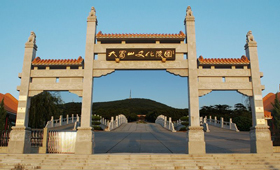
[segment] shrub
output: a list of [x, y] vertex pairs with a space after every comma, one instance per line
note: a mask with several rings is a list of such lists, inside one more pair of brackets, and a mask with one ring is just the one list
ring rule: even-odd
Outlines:
[[181, 131], [186, 131], [188, 129], [186, 127], [182, 127], [178, 130]]
[[100, 122], [94, 121], [93, 120], [92, 125], [100, 125], [102, 123]]
[[189, 126], [189, 122], [181, 122], [181, 124], [185, 126]]
[[182, 121], [189, 121], [189, 117], [185, 116], [184, 116], [179, 119]]
[[96, 130], [104, 130], [99, 126], [93, 126], [93, 129]]
[[92, 116], [92, 120], [95, 121], [99, 121], [101, 118], [98, 116]]

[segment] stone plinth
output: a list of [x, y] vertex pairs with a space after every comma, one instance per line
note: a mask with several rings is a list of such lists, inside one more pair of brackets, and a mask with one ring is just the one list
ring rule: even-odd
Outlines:
[[204, 134], [203, 127], [199, 127], [201, 126], [197, 127], [189, 127], [189, 130], [187, 132], [187, 153], [190, 154], [205, 154], [206, 152], [205, 145]]
[[10, 138], [8, 146], [8, 153], [12, 154], [16, 154], [29, 153], [31, 152], [31, 140], [30, 142], [31, 136], [31, 130], [30, 128], [22, 127], [12, 127], [12, 130], [10, 134]]
[[89, 128], [85, 128], [79, 127], [77, 133], [76, 143], [75, 150], [75, 154], [83, 154], [88, 155], [93, 154], [94, 142], [94, 133], [91, 127]]
[[271, 135], [270, 131], [267, 126], [263, 126], [265, 127], [252, 127], [250, 131], [250, 137], [251, 147], [250, 149], [251, 153], [273, 153], [273, 145], [271, 139]]

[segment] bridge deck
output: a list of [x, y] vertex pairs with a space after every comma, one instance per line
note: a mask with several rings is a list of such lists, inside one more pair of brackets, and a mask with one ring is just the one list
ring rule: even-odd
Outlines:
[[[131, 123], [121, 125], [119, 128], [118, 128], [111, 132], [95, 132], [95, 153], [176, 153], [186, 153], [186, 132], [181, 132], [173, 133], [163, 128], [159, 125], [154, 123], [141, 124]], [[206, 149], [206, 153], [250, 153], [250, 141], [248, 132], [236, 132], [228, 130], [222, 129], [213, 126], [209, 126], [211, 132], [205, 133]]]

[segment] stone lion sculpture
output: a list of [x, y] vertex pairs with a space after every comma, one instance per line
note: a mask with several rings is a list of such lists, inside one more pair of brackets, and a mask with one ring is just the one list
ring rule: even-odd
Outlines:
[[34, 43], [35, 45], [36, 41], [36, 34], [32, 31], [28, 39], [28, 42]]
[[247, 32], [249, 33], [246, 34], [246, 41], [247, 43], [253, 41], [254, 41], [254, 36], [252, 35], [252, 31], [251, 30]]

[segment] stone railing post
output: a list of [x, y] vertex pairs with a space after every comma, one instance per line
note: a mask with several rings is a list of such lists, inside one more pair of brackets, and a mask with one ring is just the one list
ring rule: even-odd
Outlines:
[[48, 132], [48, 128], [44, 128], [43, 130], [43, 134], [42, 147], [39, 147], [39, 154], [43, 154], [47, 153], [47, 148], [48, 134], [49, 130]]
[[66, 122], [68, 125], [69, 121], [69, 115], [67, 113], [66, 119], [67, 117], [67, 122]]
[[59, 122], [60, 122], [60, 126], [62, 126], [63, 117], [64, 116], [60, 115]]
[[172, 125], [172, 119], [173, 118], [169, 117], [169, 128], [168, 126], [169, 130], [172, 130], [171, 123]]
[[217, 117], [215, 115], [214, 120], [214, 125], [217, 126]]
[[51, 116], [51, 127], [54, 127], [54, 118], [55, 117]]
[[163, 121], [164, 125], [164, 129], [165, 128], [167, 127], [166, 122], [167, 124], [167, 118], [168, 117], [164, 116], [164, 123]]
[[80, 122], [80, 118], [78, 114], [76, 114], [76, 121]]
[[[110, 126], [110, 123], [108, 119], [106, 122], [106, 126], [110, 127], [108, 126]], [[108, 129], [109, 129], [110, 128], [108, 128]]]
[[111, 117], [111, 123], [110, 121], [111, 125], [111, 129], [110, 130], [114, 128], [114, 117]]
[[232, 127], [232, 118], [230, 118], [229, 121], [229, 129], [233, 128]]
[[120, 126], [119, 125], [119, 121], [118, 123], [119, 120], [119, 116], [116, 116], [116, 127]]
[[221, 124], [221, 128], [223, 128], [224, 122], [224, 118], [222, 116], [220, 119], [220, 124], [221, 122], [220, 126]]

